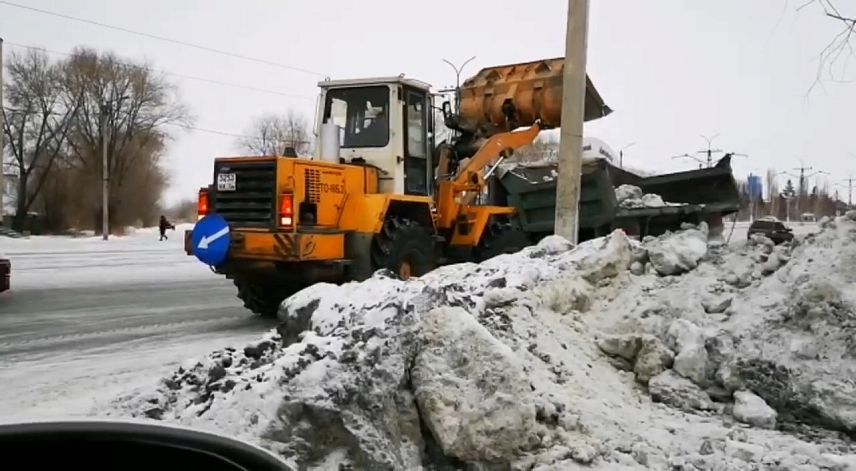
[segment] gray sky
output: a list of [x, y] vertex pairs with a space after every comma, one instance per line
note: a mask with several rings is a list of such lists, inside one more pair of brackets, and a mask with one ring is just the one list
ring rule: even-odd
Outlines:
[[[749, 159], [734, 157], [737, 177], [771, 168], [790, 170], [803, 162], [831, 173], [830, 181], [837, 181], [856, 171], [852, 108], [856, 101], [856, 83], [825, 82], [808, 94], [817, 72], [817, 55], [843, 26], [813, 6], [797, 14], [795, 0], [640, 1], [636, 0], [592, 0], [589, 39], [588, 72], [615, 114], [587, 125], [586, 134], [603, 139], [617, 150], [630, 142], [638, 142], [625, 153], [625, 164], [661, 172], [697, 167], [692, 160], [671, 160], [670, 156], [695, 151], [707, 145], [698, 134], [719, 134], [714, 147], [749, 154]], [[465, 77], [486, 66], [563, 56], [567, 1], [437, 0], [426, 3], [396, 0], [250, 0], [236, 1], [208, 0], [16, 0], [27, 5], [273, 61], [342, 78], [405, 74], [442, 88], [454, 82], [454, 76], [442, 57], [458, 64], [472, 55], [478, 56], [463, 73]], [[66, 52], [78, 45], [107, 49], [127, 58], [147, 61], [152, 67], [179, 74], [204, 77], [296, 95], [287, 97], [172, 77], [195, 118], [194, 126], [237, 134], [245, 132], [253, 116], [295, 108], [312, 119], [319, 76], [251, 62], [23, 10], [0, 4], [0, 33], [6, 41]], [[176, 129], [166, 160], [174, 178], [166, 200], [194, 197], [196, 189], [211, 180], [213, 157], [237, 155], [237, 138]], [[845, 71], [839, 78], [856, 79]], [[844, 12], [856, 16], [856, 7]]]

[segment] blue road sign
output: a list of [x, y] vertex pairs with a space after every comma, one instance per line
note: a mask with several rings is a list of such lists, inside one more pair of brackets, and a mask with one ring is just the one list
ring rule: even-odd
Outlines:
[[198, 221], [192, 230], [191, 237], [192, 249], [195, 256], [204, 263], [210, 266], [217, 266], [224, 262], [227, 256], [231, 238], [228, 223], [220, 216], [216, 214], [211, 214]]

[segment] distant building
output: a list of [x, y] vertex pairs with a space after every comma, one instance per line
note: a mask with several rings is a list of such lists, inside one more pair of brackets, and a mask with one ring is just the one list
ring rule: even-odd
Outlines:
[[761, 176], [755, 175], [750, 174], [747, 180], [748, 195], [751, 201], [763, 201], [763, 184]]

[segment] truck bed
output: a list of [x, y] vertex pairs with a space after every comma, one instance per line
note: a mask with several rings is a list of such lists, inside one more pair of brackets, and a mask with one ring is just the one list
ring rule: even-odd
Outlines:
[[[711, 168], [644, 177], [614, 166], [608, 160], [599, 159], [584, 162], [580, 198], [580, 239], [584, 240], [604, 234], [616, 228], [623, 228], [629, 233], [642, 237], [676, 229], [684, 222], [696, 223], [705, 221], [713, 226], [720, 225], [722, 217], [737, 211], [741, 203], [728, 158]], [[505, 166], [491, 188], [492, 204], [505, 204], [515, 207], [524, 230], [534, 235], [552, 234], [555, 218], [555, 197], [558, 163], [540, 163]], [[657, 193], [667, 202], [683, 204], [678, 206], [631, 208], [621, 208], [615, 198], [614, 188], [623, 184], [639, 186], [646, 193]]]

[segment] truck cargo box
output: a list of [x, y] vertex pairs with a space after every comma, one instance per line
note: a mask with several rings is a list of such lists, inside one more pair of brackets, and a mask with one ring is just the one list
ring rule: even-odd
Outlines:
[[[636, 236], [654, 235], [679, 228], [682, 222], [697, 223], [705, 220], [713, 226], [721, 225], [722, 216], [738, 211], [741, 202], [728, 159], [723, 159], [717, 166], [706, 169], [643, 177], [614, 166], [607, 159], [595, 159], [583, 163], [581, 180], [579, 229], [581, 240], [599, 236], [619, 227]], [[494, 204], [507, 204], [517, 209], [519, 220], [524, 230], [538, 237], [554, 232], [556, 181], [559, 176], [557, 163], [505, 165], [491, 189]], [[622, 208], [617, 203], [614, 188], [623, 184], [639, 186], [643, 192], [659, 194], [666, 202], [682, 204], [658, 207]]]

